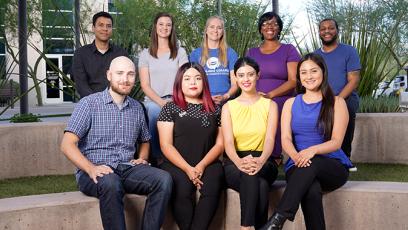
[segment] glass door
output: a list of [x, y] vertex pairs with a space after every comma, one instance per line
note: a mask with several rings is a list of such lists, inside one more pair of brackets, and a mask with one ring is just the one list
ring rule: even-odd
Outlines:
[[44, 96], [44, 103], [49, 104], [57, 104], [65, 102], [72, 102], [74, 98], [75, 93], [75, 89], [71, 83], [63, 78], [61, 73], [58, 71], [61, 71], [69, 79], [71, 79], [70, 70], [72, 62], [72, 55], [51, 54], [53, 55], [46, 55], [49, 61], [45, 65], [46, 74]]
[[62, 101], [62, 93], [60, 89], [62, 89], [62, 83], [60, 80], [58, 69], [60, 69], [62, 64], [61, 57], [60, 55], [47, 55], [49, 62], [46, 62], [46, 66], [45, 93], [45, 103], [48, 104], [52, 104], [61, 103]]

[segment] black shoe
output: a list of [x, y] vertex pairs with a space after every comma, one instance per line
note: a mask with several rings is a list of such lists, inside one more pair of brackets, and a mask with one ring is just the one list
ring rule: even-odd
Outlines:
[[263, 230], [281, 230], [283, 227], [283, 225], [287, 218], [282, 215], [278, 213], [274, 213], [271, 218], [269, 218], [268, 222], [260, 229]]

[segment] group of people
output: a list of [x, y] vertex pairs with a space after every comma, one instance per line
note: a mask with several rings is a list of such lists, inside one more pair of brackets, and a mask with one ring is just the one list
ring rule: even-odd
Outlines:
[[[300, 203], [302, 208], [307, 229], [326, 229], [322, 201], [322, 191], [333, 191], [346, 183], [352, 164], [350, 160], [351, 144], [353, 138], [355, 113], [358, 107], [358, 97], [355, 91], [358, 84], [360, 64], [356, 50], [352, 47], [338, 42], [338, 25], [334, 19], [324, 19], [319, 24], [319, 33], [323, 47], [302, 57], [293, 45], [281, 43], [279, 39], [283, 26], [281, 18], [273, 12], [264, 13], [257, 22], [262, 44], [258, 47], [250, 48], [244, 57], [240, 57], [227, 43], [224, 21], [219, 15], [208, 18], [204, 29], [202, 45], [188, 54], [177, 42], [175, 22], [169, 13], [159, 13], [153, 20], [150, 45], [139, 54], [138, 73], [145, 97], [142, 104], [128, 96], [136, 80], [136, 68], [124, 50], [110, 43], [114, 19], [107, 13], [102, 11], [93, 16], [94, 42], [77, 50], [74, 56], [72, 72], [81, 99], [68, 122], [61, 145], [62, 152], [78, 167], [76, 177], [80, 192], [99, 198], [103, 229], [126, 229], [123, 210], [123, 195], [130, 192], [147, 196], [141, 229], [159, 229], [164, 220], [167, 204], [171, 206], [174, 217], [180, 229], [208, 229], [216, 211], [222, 190], [227, 187], [239, 192], [241, 208], [241, 229], [281, 229], [286, 220], [293, 220]], [[285, 191], [272, 216], [268, 220], [269, 188], [276, 179], [283, 152], [289, 156], [284, 166], [287, 183]]]

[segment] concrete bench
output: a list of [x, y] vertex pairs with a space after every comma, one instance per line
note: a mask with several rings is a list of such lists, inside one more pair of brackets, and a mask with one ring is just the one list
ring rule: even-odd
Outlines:
[[[384, 229], [401, 230], [408, 229], [408, 183], [380, 182], [349, 182], [339, 190], [324, 195], [324, 204], [327, 229], [333, 230], [350, 229]], [[79, 192], [68, 192], [66, 193], [50, 194], [0, 199], [0, 229], [28, 229], [32, 230], [63, 229], [69, 230], [96, 229], [102, 229], [99, 211], [98, 199], [86, 196]], [[240, 221], [240, 215], [239, 194], [229, 188], [224, 194], [210, 229], [221, 229], [234, 230], [239, 229]], [[145, 197], [136, 195], [125, 195], [125, 212], [128, 229], [138, 229], [144, 206]], [[270, 194], [270, 213], [279, 200], [283, 192], [285, 183], [278, 180]], [[305, 229], [300, 208], [294, 222], [287, 222], [284, 230], [296, 230]], [[169, 211], [163, 229], [177, 229]]]

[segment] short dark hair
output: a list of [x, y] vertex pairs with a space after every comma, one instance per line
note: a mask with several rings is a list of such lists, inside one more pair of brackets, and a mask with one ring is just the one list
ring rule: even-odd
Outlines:
[[236, 74], [237, 70], [242, 67], [247, 65], [252, 67], [256, 72], [256, 74], [258, 74], [260, 70], [260, 68], [257, 62], [253, 59], [249, 57], [240, 57], [236, 62], [234, 66], [234, 74]]
[[93, 26], [95, 26], [96, 22], [99, 17], [109, 18], [111, 21], [113, 26], [113, 19], [111, 15], [107, 12], [102, 11], [100, 12], [99, 12], [93, 15], [92, 22]]
[[264, 40], [264, 38], [261, 32], [262, 24], [266, 21], [268, 21], [272, 19], [272, 18], [276, 18], [279, 28], [278, 39], [280, 39], [280, 35], [283, 28], [283, 22], [278, 14], [277, 14], [273, 12], [266, 12], [259, 18], [258, 23], [258, 31], [261, 35], [261, 39]]
[[321, 22], [322, 23], [326, 21], [333, 21], [338, 32], [339, 30], [338, 24], [336, 20], [332, 18], [326, 18], [322, 20], [321, 20], [318, 25], [320, 29]]

